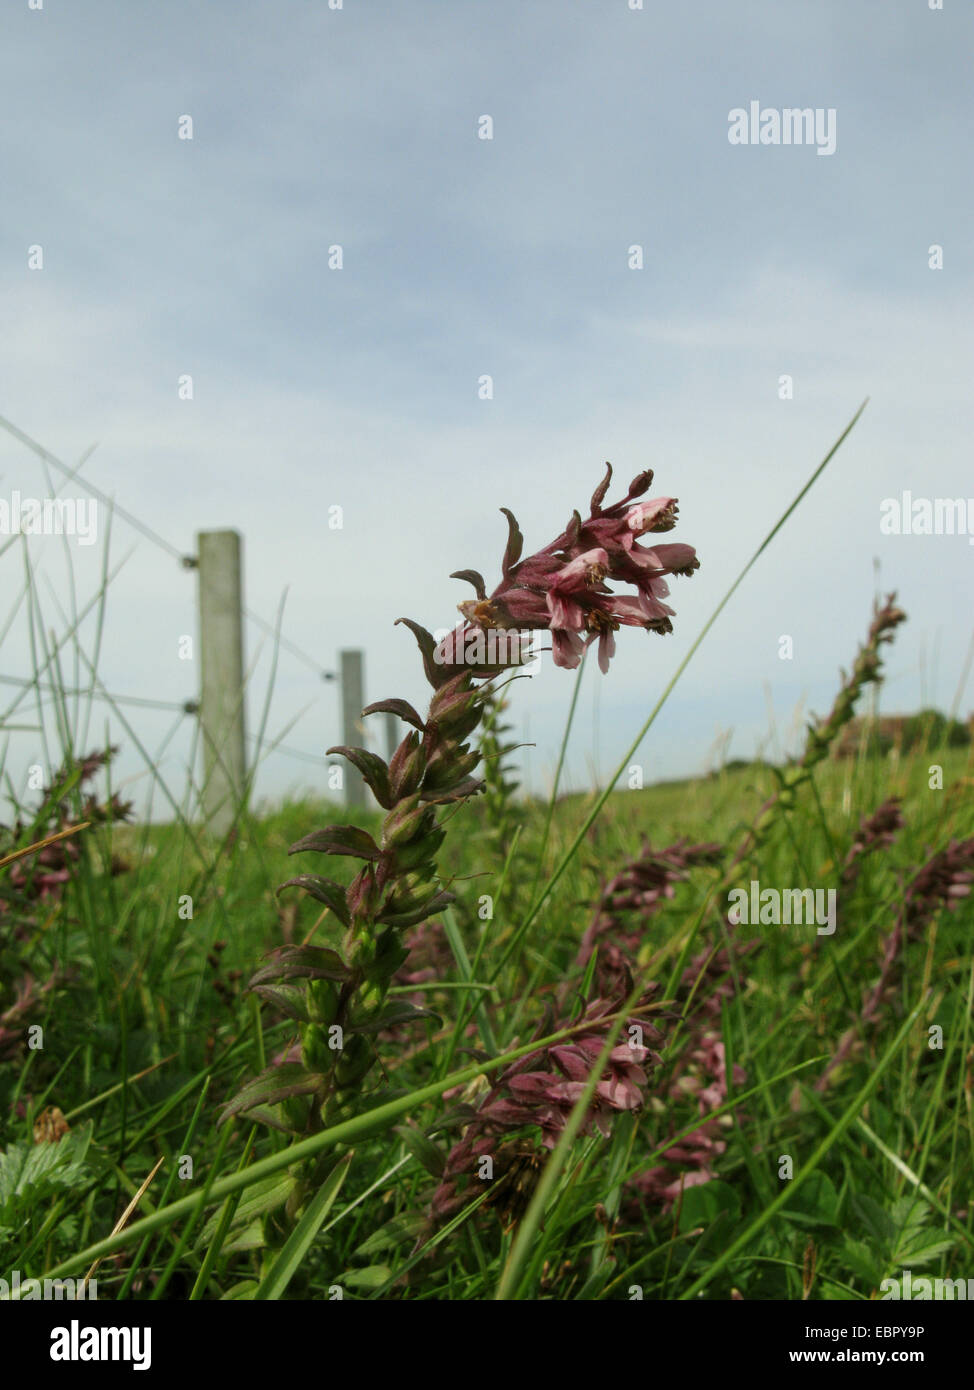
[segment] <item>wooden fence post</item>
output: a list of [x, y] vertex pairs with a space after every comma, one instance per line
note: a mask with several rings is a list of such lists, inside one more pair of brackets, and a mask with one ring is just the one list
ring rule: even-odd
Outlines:
[[246, 775], [242, 597], [242, 537], [234, 530], [197, 532], [199, 583], [199, 641], [201, 666], [200, 713], [204, 774], [201, 800], [207, 826], [215, 835], [224, 836], [232, 825], [244, 795]]
[[[350, 747], [363, 746], [365, 742], [361, 714], [364, 704], [364, 653], [358, 649], [345, 649], [340, 652], [340, 669], [343, 725], [343, 744]], [[343, 761], [343, 771], [345, 784], [346, 804], [351, 807], [364, 807], [366, 803], [366, 785], [359, 772], [348, 761]]]

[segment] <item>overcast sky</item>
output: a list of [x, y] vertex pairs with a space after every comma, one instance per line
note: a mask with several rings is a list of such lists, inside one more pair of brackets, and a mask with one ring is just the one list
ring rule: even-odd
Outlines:
[[[698, 547], [700, 572], [673, 582], [674, 636], [624, 630], [608, 677], [586, 670], [565, 781], [577, 789], [609, 774], [727, 586], [867, 395], [871, 402], [851, 438], [746, 581], [693, 661], [640, 752], [647, 780], [701, 771], [721, 733], [730, 756], [749, 757], [767, 740], [771, 709], [782, 736], [809, 711], [824, 713], [868, 623], [875, 586], [895, 589], [911, 620], [889, 655], [885, 710], [952, 705], [971, 636], [974, 551], [967, 535], [882, 535], [879, 510], [886, 497], [971, 498], [974, 535], [971, 88], [974, 13], [960, 0], [856, 0], [698, 0], [693, 5], [621, 0], [343, 0], [219, 0], [6, 2], [0, 18], [3, 198], [0, 207], [0, 414], [71, 468], [97, 443], [80, 474], [187, 554], [198, 529], [237, 527], [244, 536], [247, 606], [272, 620], [286, 586], [283, 634], [331, 670], [342, 646], [365, 649], [367, 697], [425, 698], [414, 647], [398, 616], [446, 628], [470, 591], [447, 574], [471, 566], [496, 583], [506, 530], [499, 506], [515, 510], [531, 551], [551, 541], [613, 461], [619, 483], [652, 466], [656, 492], [680, 498], [679, 539]], [[179, 637], [196, 632], [194, 574], [115, 517], [108, 563], [126, 562], [112, 583], [97, 668], [109, 691], [177, 703], [195, 697], [199, 664], [178, 659]], [[0, 537], [0, 671], [10, 679], [32, 669], [23, 590], [26, 547], [44, 626], [60, 633], [99, 585], [109, 518], [101, 510], [97, 544]], [[267, 730], [274, 736], [308, 705], [283, 742], [315, 758], [341, 738], [337, 692], [290, 652], [281, 653]], [[535, 792], [549, 782], [575, 677], [546, 666], [514, 689], [514, 711]], [[732, 111], [810, 108], [834, 122], [834, 153], [810, 144], [731, 144]], [[129, 708], [131, 735], [101, 705], [89, 736], [123, 743], [119, 775], [140, 798], [149, 786], [132, 733], [154, 754], [178, 714]], [[45, 469], [25, 444], [0, 430], [0, 501], [46, 495]], [[261, 794], [324, 786], [324, 771], [279, 752], [263, 765]], [[256, 734], [269, 672], [270, 642], [249, 624], [250, 695], [249, 728]], [[43, 754], [37, 733], [12, 731], [6, 765], [15, 787]], [[167, 783], [180, 794], [193, 727], [186, 717], [159, 762]], [[36, 709], [1, 687], [8, 725], [36, 723]], [[79, 630], [89, 656], [98, 637], [93, 613]], [[779, 658], [781, 635], [793, 637], [794, 659]]]

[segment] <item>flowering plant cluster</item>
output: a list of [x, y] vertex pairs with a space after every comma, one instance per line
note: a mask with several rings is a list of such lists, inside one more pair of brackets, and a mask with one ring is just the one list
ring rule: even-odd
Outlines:
[[[940, 910], [955, 911], [971, 893], [974, 882], [974, 836], [962, 841], [952, 839], [944, 849], [933, 854], [909, 880], [893, 928], [885, 935], [878, 979], [864, 994], [856, 1022], [846, 1030], [815, 1086], [816, 1091], [825, 1091], [837, 1067], [863, 1048], [865, 1025], [875, 1026], [885, 1005], [895, 1007], [897, 966], [902, 963], [902, 950], [907, 941], [918, 941]], [[873, 816], [863, 821], [854, 848], [858, 850], [857, 860], [876, 845], [889, 845], [902, 827], [902, 816], [894, 802], [886, 802]]]
[[[71, 806], [66, 789], [84, 787], [100, 770], [108, 765], [119, 749], [111, 747], [59, 768], [49, 785], [40, 790], [41, 814], [28, 826], [21, 817], [9, 828], [0, 826], [0, 859], [27, 835], [40, 843], [35, 851], [10, 865], [0, 900], [0, 915], [16, 902], [21, 906], [29, 902], [59, 897], [82, 853], [76, 839], [56, 837], [87, 822], [124, 822], [130, 819], [133, 807], [115, 792], [105, 802], [87, 790], [81, 799], [80, 813]], [[128, 865], [115, 856], [110, 865], [112, 875], [126, 873]]]
[[[663, 633], [671, 630], [667, 574], [691, 574], [699, 565], [690, 545], [642, 546], [640, 536], [673, 529], [679, 508], [671, 496], [640, 502], [652, 482], [652, 471], [639, 473], [622, 501], [602, 509], [613, 471], [608, 465], [584, 521], [577, 511], [553, 543], [522, 559], [523, 538], [514, 516], [505, 508], [509, 529], [500, 582], [488, 597], [483, 577], [472, 569], [455, 572], [474, 586], [477, 599], [459, 604], [465, 622], [439, 643], [420, 624], [401, 618], [417, 640], [432, 698], [425, 718], [404, 699], [389, 699], [369, 706], [363, 713], [390, 712], [411, 727], [388, 763], [364, 748], [333, 748], [358, 769], [385, 815], [377, 838], [353, 825], [330, 825], [293, 844], [290, 853], [314, 853], [356, 860], [362, 865], [347, 887], [324, 875], [302, 873], [281, 886], [301, 888], [328, 909], [344, 933], [339, 946], [289, 945], [278, 949], [251, 980], [251, 989], [300, 1027], [300, 1056], [292, 1049], [227, 1103], [222, 1118], [242, 1113], [292, 1133], [315, 1133], [356, 1107], [366, 1077], [378, 1061], [377, 1041], [392, 1029], [430, 1014], [409, 1001], [387, 1001], [389, 987], [408, 956], [402, 933], [430, 922], [453, 900], [438, 880], [437, 859], [447, 834], [440, 808], [452, 810], [484, 788], [476, 773], [482, 750], [470, 743], [493, 696], [492, 678], [523, 665], [521, 642], [472, 656], [468, 636], [540, 630], [551, 632], [555, 665], [576, 667], [586, 647], [598, 640], [600, 667], [606, 671], [621, 623]], [[555, 1057], [568, 1091], [546, 1091], [548, 1132], [577, 1075], [584, 1050]], [[619, 595], [609, 587], [610, 579], [635, 587], [635, 595]], [[635, 1094], [630, 1086], [612, 1091], [615, 1098]]]
[[[529, 1129], [529, 1143], [539, 1131], [542, 1149], [552, 1149], [582, 1093], [607, 1040], [612, 1023], [631, 992], [631, 978], [624, 989], [610, 998], [597, 998], [587, 1006], [581, 1018], [552, 1024], [549, 1017], [541, 1026], [539, 1037], [573, 1026], [579, 1030], [570, 1042], [549, 1046], [524, 1056], [502, 1073], [484, 1093], [461, 1138], [448, 1155], [430, 1208], [433, 1219], [441, 1222], [469, 1200], [480, 1161], [487, 1157], [500, 1168], [493, 1176], [503, 1178], [505, 1162], [517, 1161], [524, 1150], [504, 1141]], [[663, 1041], [663, 1032], [642, 1015], [655, 1001], [660, 986], [654, 984], [645, 989], [622, 1030], [624, 1035], [610, 1051], [602, 1077], [598, 1082], [579, 1132], [587, 1133], [593, 1125], [604, 1135], [610, 1134], [611, 1114], [641, 1109], [648, 1071], [662, 1064], [657, 1048]]]
[[[56, 991], [72, 981], [72, 966], [52, 964], [45, 979], [39, 979], [38, 964], [41, 957], [33, 948], [46, 916], [78, 869], [83, 852], [74, 833], [85, 829], [85, 824], [128, 821], [133, 807], [116, 793], [104, 800], [85, 788], [102, 768], [107, 767], [118, 748], [112, 747], [63, 764], [40, 793], [40, 809], [27, 821], [20, 815], [11, 827], [0, 826], [0, 921], [4, 926], [0, 942], [0, 1059], [17, 1054], [23, 1047], [24, 1028], [48, 1007]], [[113, 878], [128, 871], [128, 864], [117, 855], [111, 855], [107, 870]], [[70, 791], [76, 791], [76, 806], [71, 805]], [[16, 848], [28, 839], [27, 850]]]
[[[599, 667], [605, 673], [616, 650], [615, 633], [623, 624], [661, 633], [671, 633], [674, 610], [663, 601], [669, 594], [666, 575], [690, 575], [700, 566], [694, 548], [683, 543], [642, 546], [638, 539], [646, 534], [671, 532], [678, 520], [678, 503], [668, 496], [638, 503], [653, 481], [652, 469], [635, 476], [624, 499], [608, 508], [601, 508], [613, 475], [610, 464], [591, 500], [589, 517], [583, 521], [577, 510], [566, 528], [550, 545], [522, 560], [523, 538], [513, 514], [502, 508], [509, 522], [509, 538], [502, 564], [503, 579], [488, 596], [482, 575], [470, 569], [455, 574], [471, 583], [478, 597], [458, 605], [468, 623], [444, 639], [439, 657], [448, 663], [456, 659], [472, 629], [530, 631], [550, 631], [554, 664], [571, 669], [577, 667], [585, 649], [597, 640]], [[635, 587], [635, 595], [617, 595], [606, 580], [613, 579]]]
[[577, 960], [578, 965], [586, 966], [594, 950], [599, 949], [599, 968], [617, 975], [630, 967], [643, 941], [648, 923], [665, 902], [674, 898], [677, 884], [686, 881], [692, 868], [718, 864], [723, 856], [723, 846], [713, 842], [691, 845], [684, 839], [656, 852], [645, 839], [642, 852], [605, 885], [596, 911], [582, 939]]
[[890, 593], [883, 604], [875, 603], [872, 620], [864, 643], [859, 646], [851, 673], [842, 672], [842, 684], [828, 716], [809, 725], [804, 753], [797, 763], [782, 770], [771, 767], [779, 787], [761, 808], [751, 828], [742, 841], [730, 865], [731, 870], [764, 842], [780, 813], [794, 808], [797, 790], [811, 778], [814, 768], [826, 757], [854, 716], [856, 706], [866, 686], [880, 683], [882, 676], [882, 647], [894, 640], [897, 627], [907, 616], [895, 603], [896, 593]]
[[[733, 959], [727, 948], [702, 951], [689, 962], [682, 975], [677, 1003], [682, 1005], [685, 1030], [681, 1047], [674, 1055], [669, 1071], [667, 1097], [676, 1104], [694, 1098], [702, 1120], [696, 1129], [681, 1136], [662, 1153], [663, 1163], [645, 1170], [633, 1179], [631, 1187], [639, 1196], [668, 1207], [678, 1200], [683, 1189], [707, 1182], [716, 1176], [715, 1164], [727, 1147], [720, 1134], [731, 1122], [730, 1116], [711, 1116], [728, 1098], [725, 1049], [720, 1030], [720, 1015], [724, 1003], [734, 997], [736, 989], [733, 966], [760, 949], [761, 942], [754, 940], [735, 945]], [[739, 1088], [747, 1082], [747, 1072], [737, 1063], [733, 1069], [733, 1084]]]
[[[657, 851], [646, 841], [640, 854], [622, 868], [605, 886], [579, 951], [578, 962], [585, 965], [596, 950], [603, 978], [626, 980], [652, 920], [695, 868], [718, 866], [725, 852], [715, 841], [693, 845], [683, 839]], [[674, 1035], [667, 1050], [667, 1096], [677, 1104], [693, 1096], [703, 1117], [724, 1103], [728, 1095], [725, 1059], [719, 1021], [722, 1004], [736, 993], [734, 967], [761, 947], [759, 940], [734, 944], [733, 957], [727, 947], [703, 949], [686, 964], [672, 1009], [682, 1019], [682, 1030]], [[683, 1187], [705, 1183], [715, 1176], [714, 1164], [727, 1146], [720, 1136], [728, 1116], [702, 1120], [697, 1129], [675, 1141], [662, 1155], [664, 1162], [637, 1175], [629, 1186], [639, 1196], [667, 1206], [677, 1199]], [[740, 1086], [747, 1078], [742, 1067], [734, 1065], [734, 1082]], [[666, 1107], [657, 1099], [654, 1106], [666, 1113]], [[670, 1121], [680, 1112], [674, 1108]]]

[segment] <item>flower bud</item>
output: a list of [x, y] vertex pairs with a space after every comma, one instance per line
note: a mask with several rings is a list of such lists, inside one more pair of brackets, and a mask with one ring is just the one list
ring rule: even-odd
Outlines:
[[471, 688], [469, 674], [464, 672], [448, 682], [435, 693], [430, 705], [429, 722], [455, 742], [461, 742], [479, 723], [482, 712], [482, 692]]
[[313, 979], [308, 982], [307, 996], [309, 1003], [309, 1010], [313, 1023], [327, 1026], [336, 1020], [340, 993], [337, 983], [327, 979]]
[[355, 1084], [364, 1078], [377, 1059], [369, 1041], [362, 1034], [354, 1034], [347, 1037], [344, 1049], [339, 1055], [335, 1073], [338, 1086], [344, 1088]]
[[350, 914], [354, 923], [371, 920], [379, 897], [374, 870], [371, 865], [366, 865], [351, 883], [347, 891], [346, 898]]
[[397, 847], [393, 857], [393, 872], [402, 873], [419, 870], [428, 866], [433, 871], [435, 858], [446, 836], [445, 829], [434, 829], [428, 834], [408, 844]]
[[435, 812], [420, 803], [420, 793], [416, 792], [391, 810], [383, 823], [382, 840], [384, 848], [391, 849], [429, 833], [435, 827]]
[[397, 748], [389, 764], [389, 774], [392, 799], [394, 803], [416, 792], [421, 782], [426, 766], [427, 753], [425, 747], [416, 731], [410, 731]]
[[481, 760], [481, 754], [478, 749], [471, 752], [463, 752], [459, 750], [444, 749], [438, 759], [431, 763], [423, 780], [423, 793], [440, 792], [452, 787], [465, 780]]
[[439, 889], [436, 880], [421, 872], [412, 872], [403, 877], [394, 884], [391, 892], [382, 903], [382, 912], [394, 914], [410, 912], [424, 906], [435, 897]]
[[326, 1072], [333, 1066], [336, 1053], [328, 1047], [328, 1033], [327, 1028], [317, 1024], [312, 1024], [303, 1029], [302, 1044], [302, 1061], [310, 1072]]

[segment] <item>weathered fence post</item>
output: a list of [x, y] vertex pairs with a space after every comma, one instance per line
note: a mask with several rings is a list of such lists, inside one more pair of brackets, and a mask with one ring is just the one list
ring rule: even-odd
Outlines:
[[246, 776], [242, 596], [242, 537], [234, 530], [197, 532], [201, 673], [200, 714], [204, 772], [202, 799], [204, 815], [210, 831], [222, 836], [230, 829], [244, 794]]
[[[361, 717], [364, 701], [363, 651], [357, 649], [345, 649], [340, 652], [340, 670], [342, 701], [343, 733], [343, 744], [350, 747], [362, 746], [365, 740]], [[348, 806], [362, 807], [366, 806], [366, 785], [357, 769], [345, 761], [343, 767], [345, 783], [346, 802]]]

